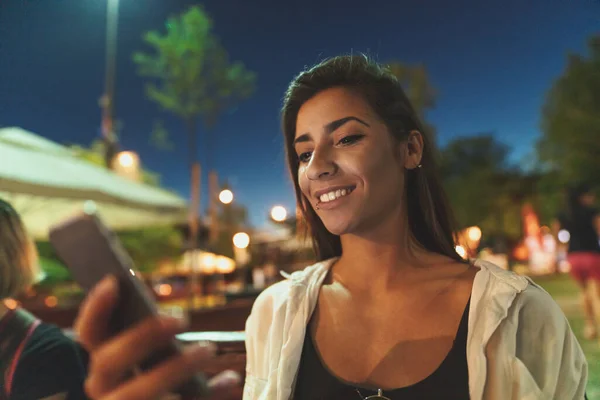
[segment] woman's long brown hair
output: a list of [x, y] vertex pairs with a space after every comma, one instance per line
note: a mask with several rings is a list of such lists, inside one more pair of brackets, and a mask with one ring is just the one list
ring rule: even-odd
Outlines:
[[302, 105], [318, 93], [332, 87], [342, 87], [350, 89], [362, 96], [387, 126], [392, 135], [399, 141], [406, 140], [409, 133], [416, 130], [422, 133], [424, 141], [424, 148], [422, 156], [422, 167], [406, 172], [405, 187], [409, 230], [417, 243], [427, 250], [447, 256], [458, 261], [463, 259], [455, 252], [455, 226], [451, 210], [437, 171], [434, 146], [429, 134], [423, 130], [423, 126], [404, 92], [398, 80], [385, 68], [363, 55], [352, 55], [331, 58], [303, 72], [294, 79], [287, 90], [282, 111], [282, 122], [288, 163], [295, 189], [297, 202], [312, 242], [318, 261], [342, 255], [341, 239], [327, 230], [300, 190], [298, 179], [299, 161], [293, 145], [298, 113]]

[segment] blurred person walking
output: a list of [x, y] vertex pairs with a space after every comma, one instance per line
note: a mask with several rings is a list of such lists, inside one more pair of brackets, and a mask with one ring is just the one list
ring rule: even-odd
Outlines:
[[581, 302], [585, 318], [584, 337], [589, 340], [598, 338], [600, 324], [600, 211], [594, 207], [595, 197], [590, 185], [583, 184], [570, 188], [567, 192], [566, 206], [553, 225], [553, 230], [556, 237], [561, 229], [569, 232], [569, 246], [567, 259], [571, 267], [570, 271], [571, 275], [581, 290]]

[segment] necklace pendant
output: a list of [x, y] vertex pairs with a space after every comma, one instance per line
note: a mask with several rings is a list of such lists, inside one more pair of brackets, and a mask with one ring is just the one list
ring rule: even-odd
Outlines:
[[382, 389], [378, 389], [378, 391], [377, 395], [374, 395], [366, 397], [364, 400], [391, 400], [383, 395]]

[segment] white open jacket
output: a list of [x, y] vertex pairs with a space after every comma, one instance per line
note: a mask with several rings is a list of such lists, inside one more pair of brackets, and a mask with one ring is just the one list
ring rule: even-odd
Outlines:
[[[544, 290], [527, 278], [511, 273], [485, 261], [476, 261], [475, 265], [480, 268], [476, 275], [472, 290], [468, 324], [467, 353], [470, 395], [472, 400], [486, 399], [497, 400], [523, 399], [532, 400], [583, 400], [587, 381], [587, 365], [584, 354], [560, 308]], [[328, 260], [294, 273], [285, 280], [266, 289], [257, 299], [246, 325], [247, 373], [244, 390], [244, 400], [290, 400], [299, 366], [308, 321], [316, 305], [320, 289], [330, 267], [335, 260]]]

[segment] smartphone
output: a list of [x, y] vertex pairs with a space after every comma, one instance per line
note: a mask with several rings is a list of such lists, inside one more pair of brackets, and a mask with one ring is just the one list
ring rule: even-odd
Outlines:
[[[119, 283], [119, 295], [118, 304], [108, 324], [112, 335], [116, 334], [150, 317], [158, 315], [158, 309], [149, 289], [140, 278], [132, 260], [123, 247], [115, 234], [103, 224], [99, 217], [93, 213], [82, 213], [50, 229], [49, 239], [58, 256], [70, 270], [75, 280], [84, 290], [89, 291], [106, 276], [113, 275]], [[202, 374], [198, 374], [177, 389], [176, 393], [185, 398], [209, 395], [207, 378]], [[181, 353], [183, 345], [174, 338], [167, 346], [151, 355], [138, 369], [144, 371], [171, 357]]]

